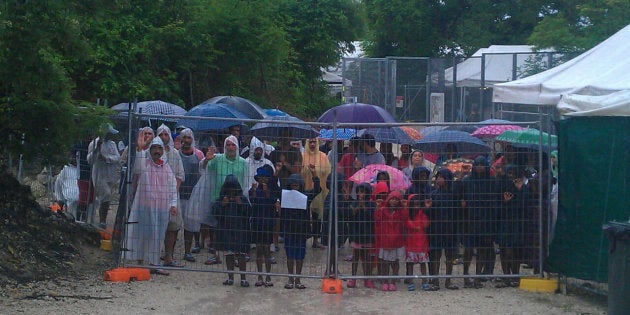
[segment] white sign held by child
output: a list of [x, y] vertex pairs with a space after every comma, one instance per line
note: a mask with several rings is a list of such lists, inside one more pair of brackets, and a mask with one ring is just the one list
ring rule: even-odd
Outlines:
[[303, 194], [296, 190], [284, 190], [283, 188], [282, 193], [281, 204], [281, 208], [294, 209], [301, 209], [306, 210], [307, 206], [307, 196]]

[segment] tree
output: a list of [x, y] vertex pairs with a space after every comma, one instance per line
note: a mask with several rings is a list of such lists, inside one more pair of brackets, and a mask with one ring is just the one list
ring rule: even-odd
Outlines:
[[87, 124], [101, 122], [105, 112], [98, 108], [74, 101], [71, 97], [74, 85], [67, 71], [75, 60], [80, 62], [83, 58], [86, 48], [82, 40], [78, 26], [71, 10], [64, 1], [51, 0], [39, 3], [14, 1], [6, 2], [0, 25], [0, 47], [6, 48], [0, 54], [0, 130], [7, 140], [2, 147], [3, 158], [12, 155], [22, 154], [26, 160], [34, 160], [40, 158], [54, 160], [67, 150], [75, 139], [89, 128]]

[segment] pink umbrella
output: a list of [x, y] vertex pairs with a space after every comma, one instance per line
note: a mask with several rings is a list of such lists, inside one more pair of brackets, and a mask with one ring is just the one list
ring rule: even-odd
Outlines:
[[520, 130], [525, 128], [520, 126], [514, 125], [486, 125], [475, 130], [471, 135], [478, 138], [483, 139], [494, 138], [505, 131], [510, 130]]
[[349, 178], [349, 180], [358, 183], [368, 183], [372, 185], [372, 186], [376, 185], [376, 177], [379, 172], [383, 171], [388, 173], [390, 180], [390, 190], [404, 190], [408, 188], [411, 184], [409, 178], [401, 171], [393, 167], [383, 164], [371, 164], [359, 170]]

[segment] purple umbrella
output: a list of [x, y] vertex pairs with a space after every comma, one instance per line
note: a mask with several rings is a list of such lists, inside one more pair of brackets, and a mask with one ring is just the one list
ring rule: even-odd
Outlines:
[[319, 117], [318, 122], [332, 123], [335, 119], [339, 123], [350, 123], [359, 125], [365, 123], [395, 123], [396, 121], [391, 114], [381, 107], [374, 105], [359, 103], [350, 103], [333, 107]]

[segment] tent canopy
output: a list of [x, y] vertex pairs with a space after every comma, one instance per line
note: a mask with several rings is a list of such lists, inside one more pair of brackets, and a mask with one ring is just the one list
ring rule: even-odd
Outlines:
[[[456, 82], [459, 87], [481, 87], [481, 77], [482, 67], [481, 63], [482, 57], [485, 55], [484, 65], [485, 63], [484, 76], [485, 86], [491, 86], [498, 83], [511, 81], [518, 77], [514, 70], [524, 65], [526, 61], [536, 55], [533, 50], [534, 46], [522, 45], [493, 45], [486, 48], [481, 48], [469, 58], [457, 64], [456, 72], [457, 78]], [[453, 84], [453, 75], [454, 66], [445, 70], [445, 79], [448, 84]], [[516, 62], [513, 61], [516, 54]]]
[[630, 89], [600, 96], [584, 95], [575, 94], [563, 95], [557, 106], [558, 110], [562, 115], [569, 116], [630, 116]]
[[557, 105], [562, 94], [603, 95], [630, 88], [630, 58], [628, 58], [628, 48], [630, 48], [630, 24], [598, 45], [582, 54], [560, 65], [546, 71], [521, 79], [495, 85], [493, 89], [493, 102], [544, 105]]

